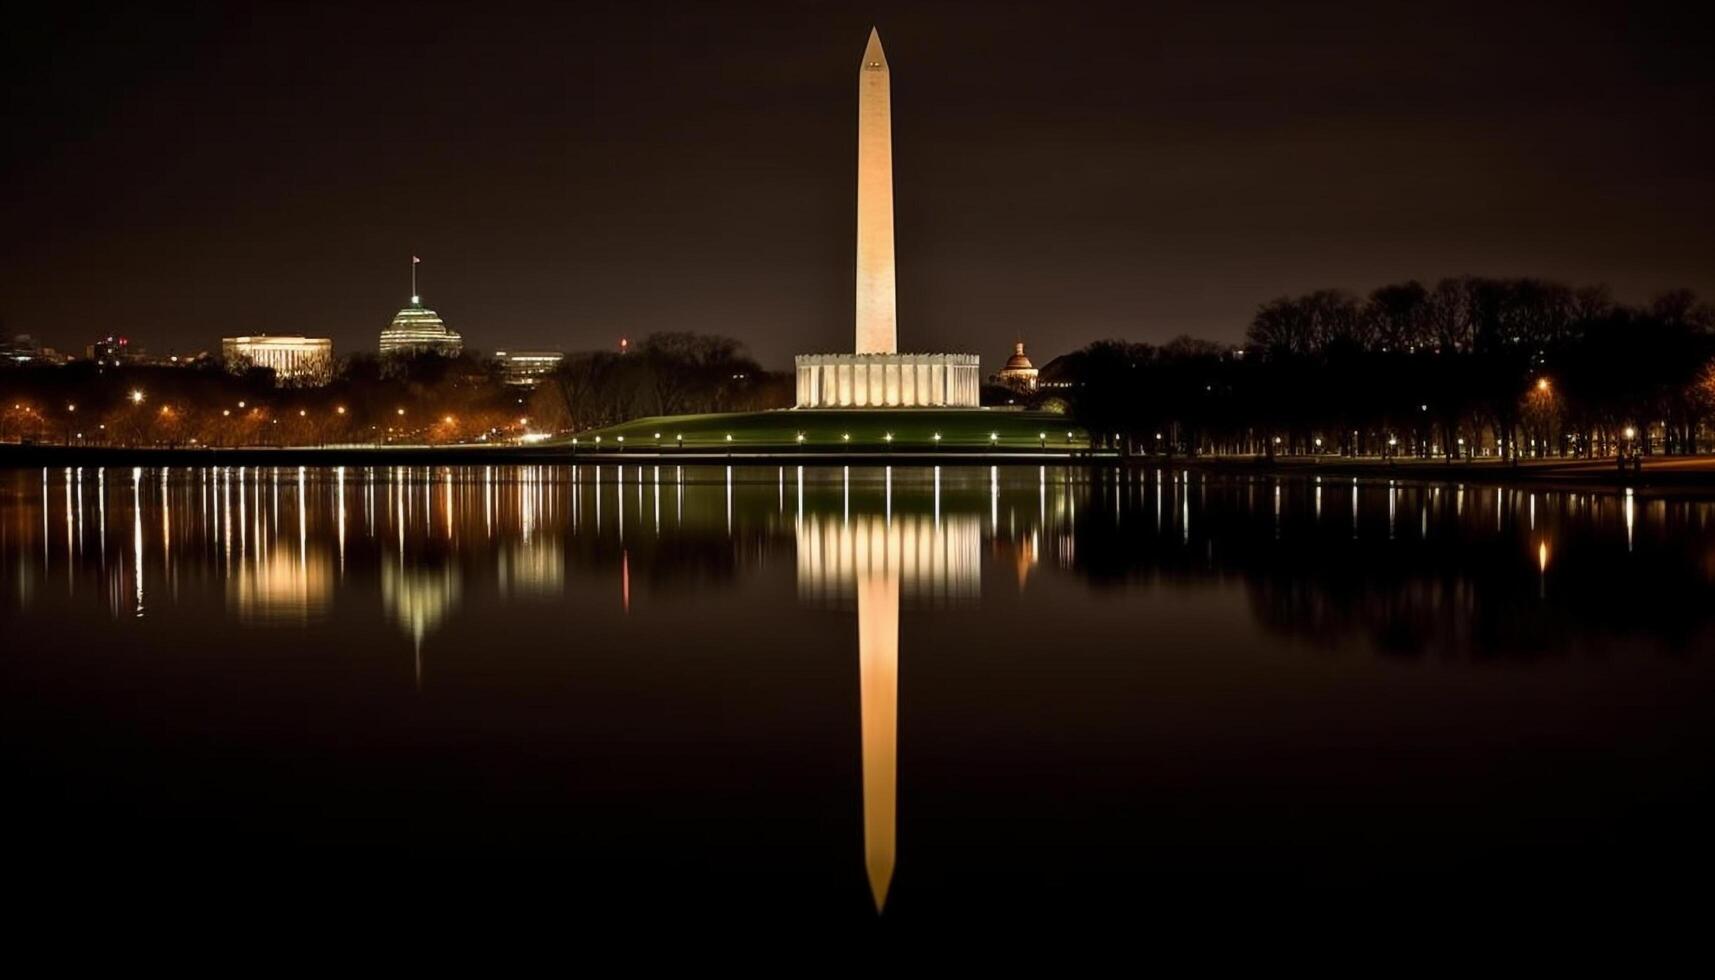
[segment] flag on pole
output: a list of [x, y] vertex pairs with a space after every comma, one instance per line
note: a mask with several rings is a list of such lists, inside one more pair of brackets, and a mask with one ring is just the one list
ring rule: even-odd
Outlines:
[[413, 264], [420, 264], [421, 259], [413, 255], [412, 260]]

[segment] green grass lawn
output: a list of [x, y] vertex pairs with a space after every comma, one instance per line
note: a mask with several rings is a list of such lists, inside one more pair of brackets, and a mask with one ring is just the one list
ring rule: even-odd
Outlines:
[[678, 448], [695, 449], [731, 448], [745, 450], [797, 448], [801, 433], [805, 450], [914, 450], [972, 448], [1031, 449], [1042, 447], [1044, 434], [1048, 449], [1083, 449], [1088, 447], [1088, 435], [1064, 415], [976, 409], [849, 409], [845, 410], [788, 410], [748, 413], [690, 415], [648, 418], [577, 434], [579, 449], [587, 447], [617, 448], [623, 436], [625, 448]]

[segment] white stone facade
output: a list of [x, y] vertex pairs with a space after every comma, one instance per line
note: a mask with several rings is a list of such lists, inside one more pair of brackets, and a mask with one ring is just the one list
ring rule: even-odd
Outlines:
[[820, 354], [796, 356], [797, 408], [822, 408], [941, 407], [974, 408], [980, 405], [979, 356], [972, 354]]
[[230, 368], [246, 364], [275, 370], [278, 384], [322, 385], [330, 382], [333, 372], [332, 339], [300, 336], [280, 336], [257, 335], [222, 338], [223, 353]]

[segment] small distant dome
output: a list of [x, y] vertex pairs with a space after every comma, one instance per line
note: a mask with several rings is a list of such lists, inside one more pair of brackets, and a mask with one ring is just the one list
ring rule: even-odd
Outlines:
[[1008, 359], [1003, 370], [1011, 371], [1022, 370], [1033, 370], [1033, 365], [1025, 352], [1025, 346], [1021, 341], [1015, 344], [1014, 352]]
[[1024, 391], [1033, 391], [1037, 386], [1039, 372], [1025, 353], [1025, 346], [1022, 341], [1014, 344], [1014, 352], [1007, 360], [1004, 367], [993, 376], [994, 383]]

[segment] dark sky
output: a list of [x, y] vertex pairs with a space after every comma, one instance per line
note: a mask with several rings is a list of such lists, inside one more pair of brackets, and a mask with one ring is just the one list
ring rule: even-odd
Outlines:
[[1238, 339], [1257, 303], [1285, 293], [1472, 272], [1608, 283], [1627, 301], [1681, 285], [1715, 296], [1715, 31], [1709, 5], [1341, 3], [647, 3], [174, 4], [168, 0], [111, 10], [58, 2], [9, 20], [4, 33], [4, 151], [0, 158], [0, 314], [5, 327], [68, 349], [115, 330], [156, 351], [208, 349], [233, 332], [331, 334], [339, 351], [367, 348], [408, 293], [408, 256], [422, 255], [423, 296], [478, 348], [603, 346], [665, 328], [734, 334], [774, 368], [797, 352], [849, 349], [852, 323], [856, 75], [869, 24], [879, 24], [892, 66], [901, 348], [979, 351], [991, 368], [1020, 334], [1040, 360], [1100, 337]]

